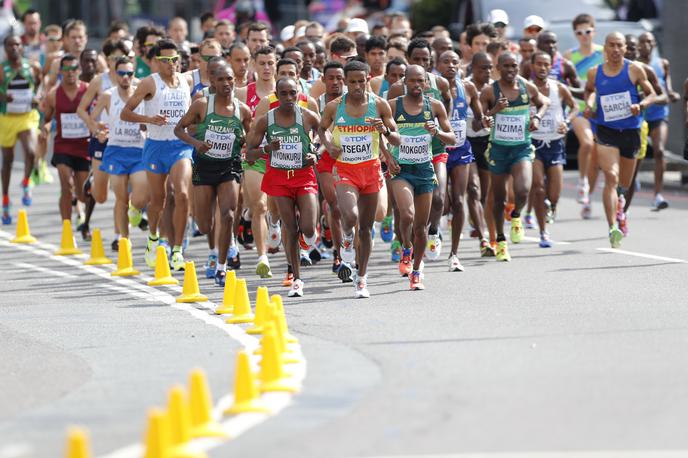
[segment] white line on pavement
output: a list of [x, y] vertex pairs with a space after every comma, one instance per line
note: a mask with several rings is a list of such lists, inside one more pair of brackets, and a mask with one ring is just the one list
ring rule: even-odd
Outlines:
[[638, 257], [668, 262], [673, 263], [688, 263], [688, 260], [673, 258], [665, 257], [649, 254], [636, 252], [617, 249], [609, 248], [597, 248], [598, 251], [606, 252], [610, 253], [621, 254]]
[[69, 278], [74, 279], [79, 277], [68, 273], [57, 271], [42, 267], [27, 263], [13, 263], [14, 265], [23, 269], [34, 270], [43, 273], [60, 277], [65, 278]]

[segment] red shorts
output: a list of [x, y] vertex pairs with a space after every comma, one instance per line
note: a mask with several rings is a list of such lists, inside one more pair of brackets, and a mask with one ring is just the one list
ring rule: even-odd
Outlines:
[[384, 179], [382, 175], [380, 162], [377, 158], [373, 160], [355, 164], [336, 162], [332, 172], [335, 177], [335, 186], [346, 185], [356, 188], [360, 194], [372, 194], [380, 191], [384, 184]]
[[323, 151], [321, 156], [316, 165], [316, 170], [317, 168], [318, 173], [332, 173], [333, 168], [336, 162], [336, 160], [331, 157], [327, 151]]
[[434, 164], [441, 163], [445, 163], [445, 165], [448, 161], [449, 154], [445, 152], [446, 153], [441, 153], [434, 156], [433, 155], [432, 163]]
[[268, 164], [261, 185], [261, 190], [270, 196], [277, 197], [288, 197], [294, 199], [299, 195], [310, 194], [318, 194], [318, 186], [315, 173], [312, 166], [292, 171], [271, 168]]

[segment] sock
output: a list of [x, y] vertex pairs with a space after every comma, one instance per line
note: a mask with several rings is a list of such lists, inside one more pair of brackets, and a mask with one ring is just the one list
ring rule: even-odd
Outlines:
[[520, 212], [514, 209], [511, 213], [511, 218], [519, 218], [520, 216]]
[[210, 256], [218, 256], [218, 252], [217, 248], [214, 248], [210, 250], [209, 253]]
[[501, 242], [506, 241], [505, 235], [502, 233], [498, 233], [497, 236], [496, 240], [497, 242]]
[[150, 241], [158, 241], [159, 239], [158, 235], [157, 234], [149, 233], [149, 235], [148, 237]]
[[173, 253], [176, 252], [180, 252], [180, 254], [182, 250], [182, 246], [180, 245], [175, 245], [173, 248]]
[[116, 232], [114, 234], [114, 238], [115, 240], [119, 240], [121, 238], [121, 234], [120, 234]]
[[617, 193], [619, 197], [623, 196], [625, 199], [625, 196], [628, 190], [625, 188], [621, 186], [617, 187]]
[[226, 270], [226, 264], [224, 263], [218, 263], [217, 268], [218, 271], [225, 272]]
[[2, 205], [5, 206], [9, 206], [10, 202], [9, 195], [5, 194], [3, 194], [2, 201]]

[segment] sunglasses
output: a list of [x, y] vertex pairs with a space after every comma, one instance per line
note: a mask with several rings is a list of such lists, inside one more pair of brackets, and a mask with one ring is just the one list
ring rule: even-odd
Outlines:
[[118, 60], [120, 58], [125, 56], [111, 55], [107, 57], [108, 60], [113, 61], [113, 62]]
[[537, 26], [530, 26], [532, 27], [528, 27], [526, 30], [531, 33], [536, 33], [541, 31], [543, 29]]
[[349, 62], [355, 58], [357, 57], [357, 53], [356, 55], [346, 56], [340, 55], [336, 55], [339, 57], [343, 59], [347, 62]]
[[146, 47], [151, 47], [155, 45], [156, 45], [157, 42], [145, 42], [144, 45]]
[[135, 74], [134, 73], [133, 71], [118, 71], [120, 70], [116, 71], [117, 75], [118, 75], [121, 77], [131, 77]]
[[72, 71], [76, 71], [79, 69], [79, 65], [77, 64], [78, 65], [68, 66], [62, 66], [61, 69], [62, 71], [67, 72]]
[[575, 33], [578, 36], [589, 35], [593, 33], [594, 29], [590, 28], [583, 30], [576, 30]]
[[164, 61], [168, 63], [169, 64], [175, 64], [179, 61], [179, 56], [177, 55], [175, 56], [156, 56], [157, 61]]
[[48, 36], [50, 37], [47, 37], [47, 40], [52, 42], [56, 42], [61, 41], [61, 37], [52, 36]]
[[217, 57], [219, 56], [207, 55], [200, 55], [201, 59], [205, 62], [209, 62], [212, 58]]

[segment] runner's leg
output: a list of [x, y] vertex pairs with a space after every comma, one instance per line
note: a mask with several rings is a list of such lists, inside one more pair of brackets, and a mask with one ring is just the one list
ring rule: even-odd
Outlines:
[[183, 241], [189, 214], [189, 190], [191, 178], [191, 164], [189, 159], [182, 159], [174, 163], [170, 171], [170, 178], [173, 184], [174, 190], [174, 197], [175, 207], [173, 216], [174, 232], [174, 247], [181, 247]]

